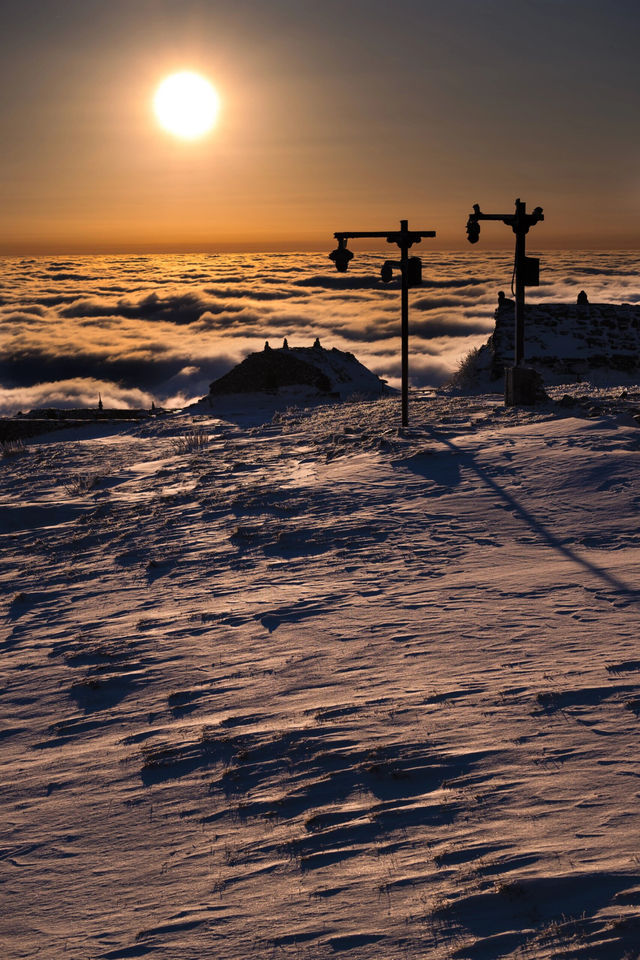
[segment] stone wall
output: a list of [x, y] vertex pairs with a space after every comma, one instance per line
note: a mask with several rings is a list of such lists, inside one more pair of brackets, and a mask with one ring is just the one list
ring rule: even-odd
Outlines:
[[[525, 306], [525, 365], [536, 368], [546, 382], [566, 382], [587, 380], [595, 374], [601, 378], [618, 374], [626, 377], [640, 377], [640, 304], [622, 304], [590, 303], [582, 293], [577, 303], [544, 303]], [[495, 317], [495, 329], [488, 342], [479, 352], [480, 367], [488, 369], [491, 380], [503, 379], [504, 367], [513, 365], [514, 349], [514, 301], [500, 295]]]

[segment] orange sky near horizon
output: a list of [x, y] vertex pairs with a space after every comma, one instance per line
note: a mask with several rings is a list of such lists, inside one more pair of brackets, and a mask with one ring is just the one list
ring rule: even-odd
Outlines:
[[[391, 18], [384, 2], [356, 0], [348, 9], [332, 0], [322, 5], [275, 0], [269, 5], [243, 0], [222, 11], [202, 2], [120, 2], [87, 4], [11, 3], [0, 48], [3, 89], [12, 91], [0, 111], [5, 147], [0, 163], [0, 254], [330, 249], [333, 230], [392, 230], [403, 217], [417, 229], [436, 229], [438, 249], [465, 247], [465, 221], [474, 201], [487, 211], [511, 213], [516, 196], [545, 209], [545, 220], [530, 237], [532, 248], [637, 248], [640, 207], [639, 149], [635, 129], [638, 69], [632, 28], [639, 18], [633, 6], [622, 1], [614, 9], [598, 0], [524, 0], [519, 4], [488, 0], [481, 12], [471, 0], [400, 0]], [[161, 130], [152, 109], [153, 92], [167, 73], [190, 68], [208, 77], [220, 93], [221, 109], [216, 129], [197, 141], [182, 141]], [[484, 227], [480, 245], [487, 249], [512, 246], [511, 232], [499, 224]]]

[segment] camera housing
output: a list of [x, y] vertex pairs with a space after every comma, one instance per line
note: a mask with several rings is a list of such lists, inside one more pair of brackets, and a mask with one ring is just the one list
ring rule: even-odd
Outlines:
[[480, 223], [472, 217], [470, 217], [467, 222], [466, 226], [467, 238], [469, 242], [473, 244], [478, 242], [480, 234]]
[[339, 239], [338, 243], [338, 247], [329, 254], [329, 258], [333, 261], [338, 272], [346, 272], [350, 262], [354, 255], [346, 246], [346, 241], [343, 239]]

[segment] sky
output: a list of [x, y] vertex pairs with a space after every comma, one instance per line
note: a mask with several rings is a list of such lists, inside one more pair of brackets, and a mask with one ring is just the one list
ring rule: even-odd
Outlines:
[[[640, 207], [640, 148], [637, 131], [639, 76], [637, 49], [640, 7], [626, 0], [338, 0], [125, 0], [5, 0], [0, 38], [0, 126], [3, 148], [0, 158], [0, 253], [8, 254], [326, 249], [335, 230], [387, 230], [406, 217], [414, 229], [438, 231], [433, 243], [446, 250], [466, 245], [464, 226], [473, 202], [488, 212], [511, 213], [516, 196], [545, 209], [545, 222], [535, 227], [535, 247], [637, 248]], [[207, 76], [221, 95], [221, 109], [216, 129], [199, 141], [181, 141], [160, 128], [151, 108], [154, 91], [165, 76], [186, 68]], [[484, 225], [481, 242], [487, 248], [512, 246], [512, 235], [502, 224]]]

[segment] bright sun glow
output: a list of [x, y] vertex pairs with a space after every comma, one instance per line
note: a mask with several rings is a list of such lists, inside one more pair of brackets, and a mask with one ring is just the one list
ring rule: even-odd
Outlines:
[[184, 71], [167, 76], [159, 86], [154, 96], [153, 105], [156, 116], [161, 126], [170, 133], [185, 139], [197, 139], [211, 130], [216, 121], [219, 108], [219, 98], [215, 89], [205, 77], [190, 71]]

